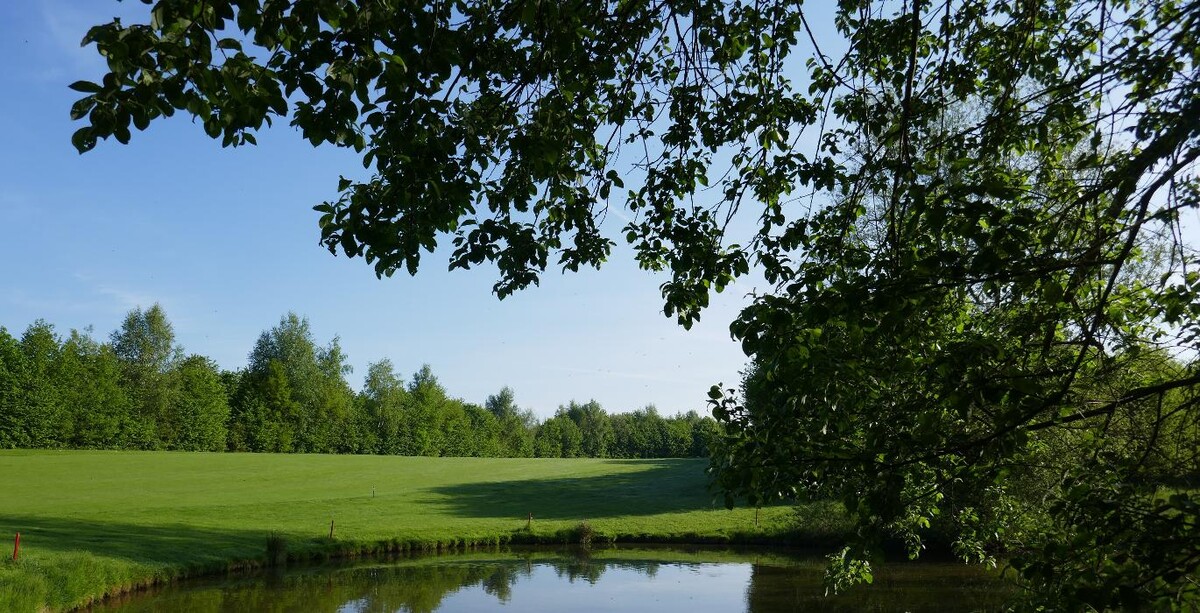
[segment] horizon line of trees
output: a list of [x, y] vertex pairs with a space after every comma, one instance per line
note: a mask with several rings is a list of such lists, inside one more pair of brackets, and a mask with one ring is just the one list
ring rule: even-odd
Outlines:
[[207, 356], [186, 353], [175, 341], [173, 329], [160, 305], [131, 310], [107, 342], [96, 341], [89, 331], [72, 330], [64, 339], [47, 322], [38, 319], [18, 339], [0, 325], [0, 448], [41, 448], [338, 453], [440, 456], [654, 458], [663, 457], [706, 457], [721, 428], [713, 419], [693, 411], [664, 418], [652, 405], [629, 413], [608, 413], [595, 401], [562, 405], [554, 415], [540, 422], [532, 411], [516, 406], [513, 391], [506, 386], [480, 406], [449, 395], [426, 364], [404, 382], [388, 358], [369, 364], [361, 391], [354, 392], [345, 378], [352, 372], [337, 337], [322, 347], [315, 342], [307, 319], [290, 312], [273, 327], [260, 333], [244, 369], [223, 370]]

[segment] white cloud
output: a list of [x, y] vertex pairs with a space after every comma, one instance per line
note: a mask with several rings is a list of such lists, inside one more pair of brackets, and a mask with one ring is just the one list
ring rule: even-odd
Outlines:
[[162, 304], [166, 308], [168, 301], [159, 296], [143, 291], [120, 286], [107, 281], [101, 281], [90, 275], [77, 271], [74, 276], [78, 281], [88, 287], [91, 293], [100, 297], [99, 304], [103, 305], [103, 310], [109, 312], [125, 313], [135, 308], [147, 308], [157, 303]]
[[28, 33], [27, 42], [36, 45], [39, 66], [37, 71], [38, 79], [45, 81], [61, 81], [75, 75], [97, 74], [104, 68], [104, 62], [93, 45], [81, 46], [82, 39], [91, 27], [111, 21], [115, 17], [121, 17], [123, 24], [138, 21], [139, 10], [143, 13], [148, 11], [142, 4], [134, 2], [117, 3], [108, 1], [99, 2], [94, 0], [80, 1], [42, 0], [38, 4], [40, 14], [29, 18], [32, 31]]
[[152, 306], [156, 302], [163, 302], [156, 299], [149, 294], [112, 287], [102, 286], [96, 288], [97, 292], [114, 300], [123, 312], [136, 308], [144, 308]]
[[42, 20], [47, 36], [42, 40], [56, 51], [57, 59], [69, 62], [72, 68], [85, 68], [97, 65], [102, 61], [93, 49], [81, 47], [80, 43], [84, 35], [91, 26], [96, 25], [95, 14], [86, 12], [77, 7], [53, 0], [43, 0], [40, 7]]

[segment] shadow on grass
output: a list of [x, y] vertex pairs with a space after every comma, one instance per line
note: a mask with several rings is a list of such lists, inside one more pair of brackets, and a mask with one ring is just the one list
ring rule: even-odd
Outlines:
[[610, 460], [614, 464], [635, 464], [644, 470], [625, 473], [551, 479], [542, 478], [512, 481], [467, 483], [431, 488], [430, 491], [446, 499], [438, 504], [450, 513], [465, 517], [483, 518], [500, 517], [526, 518], [531, 513], [535, 519], [566, 520], [591, 519], [625, 516], [641, 516], [705, 510], [717, 508], [709, 491], [704, 461], [663, 459], [659, 460]]
[[21, 533], [22, 551], [33, 552], [38, 550], [64, 552], [75, 551], [86, 551], [100, 556], [122, 558], [131, 562], [149, 564], [188, 564], [228, 559], [235, 556], [255, 556], [265, 551], [266, 531], [226, 529], [209, 529], [183, 525], [146, 525], [55, 517], [16, 516], [0, 514], [0, 534]]

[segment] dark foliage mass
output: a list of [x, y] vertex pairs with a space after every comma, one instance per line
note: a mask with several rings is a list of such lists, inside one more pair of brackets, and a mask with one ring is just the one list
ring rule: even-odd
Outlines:
[[629, 413], [608, 414], [597, 402], [570, 403], [544, 422], [515, 404], [513, 391], [506, 387], [479, 406], [450, 396], [425, 365], [406, 384], [386, 358], [369, 366], [361, 391], [355, 393], [345, 379], [350, 370], [336, 338], [323, 348], [314, 342], [307, 319], [289, 313], [257, 339], [245, 370], [221, 371], [213, 361], [201, 355], [187, 355], [175, 344], [173, 330], [161, 307], [131, 311], [109, 342], [99, 342], [85, 332], [72, 331], [64, 340], [46, 322], [34, 322], [19, 339], [0, 326], [0, 448], [153, 449], [169, 450], [387, 454], [438, 456], [639, 458], [704, 457], [720, 430], [715, 421], [694, 412], [663, 418], [652, 406]]

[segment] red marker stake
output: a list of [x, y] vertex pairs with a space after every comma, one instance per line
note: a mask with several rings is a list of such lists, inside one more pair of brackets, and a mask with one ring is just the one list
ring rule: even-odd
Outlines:
[[17, 561], [19, 552], [20, 540], [20, 534], [18, 531], [15, 536], [14, 549], [12, 557], [13, 561]]

